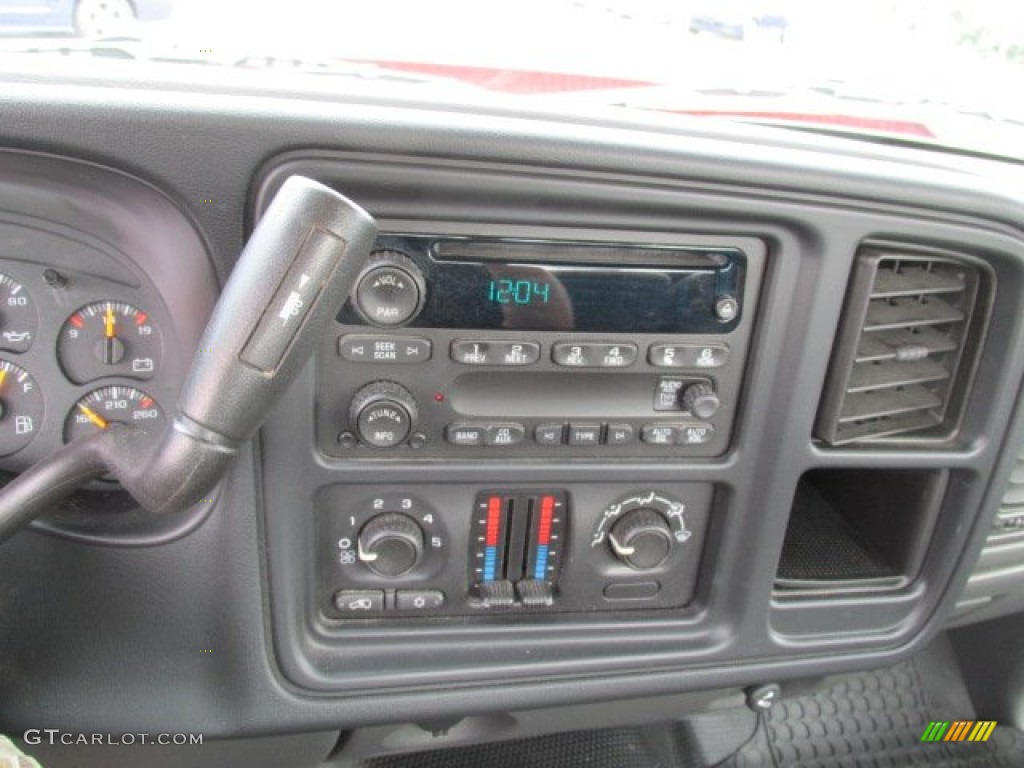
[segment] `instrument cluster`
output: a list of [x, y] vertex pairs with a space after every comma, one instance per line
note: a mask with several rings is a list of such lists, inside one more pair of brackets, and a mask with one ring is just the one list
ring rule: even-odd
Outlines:
[[169, 333], [159, 318], [163, 309], [154, 307], [130, 277], [124, 283], [66, 269], [0, 259], [0, 466], [17, 471], [31, 462], [36, 454], [110, 428], [115, 423], [151, 424], [159, 430], [165, 419], [165, 403], [176, 383], [164, 380]]

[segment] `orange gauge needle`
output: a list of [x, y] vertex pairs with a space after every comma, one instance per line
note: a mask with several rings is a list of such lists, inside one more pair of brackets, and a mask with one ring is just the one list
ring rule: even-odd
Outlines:
[[88, 419], [93, 424], [102, 430], [106, 430], [110, 424], [93, 410], [82, 404], [78, 404], [77, 406]]
[[112, 305], [108, 304], [105, 315], [105, 334], [107, 338], [115, 338], [115, 317]]
[[5, 382], [5, 381], [7, 374], [7, 370], [1, 369], [0, 370], [0, 388], [2, 388]]

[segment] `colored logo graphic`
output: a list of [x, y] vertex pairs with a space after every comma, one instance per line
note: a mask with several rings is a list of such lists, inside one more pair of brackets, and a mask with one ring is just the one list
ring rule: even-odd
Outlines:
[[921, 737], [921, 742], [984, 742], [988, 740], [997, 725], [997, 721], [931, 721]]

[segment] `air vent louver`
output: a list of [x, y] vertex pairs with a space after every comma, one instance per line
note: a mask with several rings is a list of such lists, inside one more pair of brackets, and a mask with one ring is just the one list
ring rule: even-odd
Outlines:
[[871, 248], [860, 251], [815, 435], [833, 446], [915, 433], [915, 437], [932, 440], [952, 438], [959, 420], [958, 405], [973, 355], [964, 352], [972, 343], [973, 317], [979, 290], [979, 269], [973, 264], [948, 257], [936, 257]]

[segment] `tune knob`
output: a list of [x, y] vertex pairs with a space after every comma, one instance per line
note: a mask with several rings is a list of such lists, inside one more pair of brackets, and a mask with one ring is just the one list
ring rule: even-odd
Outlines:
[[710, 384], [705, 382], [698, 382], [685, 387], [682, 393], [680, 402], [683, 408], [694, 416], [701, 419], [711, 419], [718, 411], [721, 404], [718, 396]]
[[422, 529], [411, 517], [400, 513], [386, 513], [374, 517], [365, 524], [360, 532], [357, 540], [359, 560], [380, 576], [389, 577], [401, 576], [411, 570], [422, 557], [424, 546], [424, 539]]
[[417, 418], [417, 408], [415, 400], [409, 391], [397, 383], [385, 381], [378, 381], [365, 386], [356, 393], [350, 405], [349, 414], [350, 420], [363, 444], [376, 448], [390, 448], [402, 443], [409, 435]]
[[394, 327], [402, 325], [414, 318], [422, 308], [425, 296], [425, 281], [419, 267], [405, 255], [396, 251], [378, 251], [373, 254], [357, 280], [352, 302], [361, 316], [372, 324], [383, 327]]
[[657, 567], [669, 556], [673, 545], [673, 533], [664, 516], [654, 509], [642, 507], [627, 512], [613, 525], [609, 533], [609, 543], [614, 554], [623, 562], [630, 567], [637, 570], [649, 570]]

